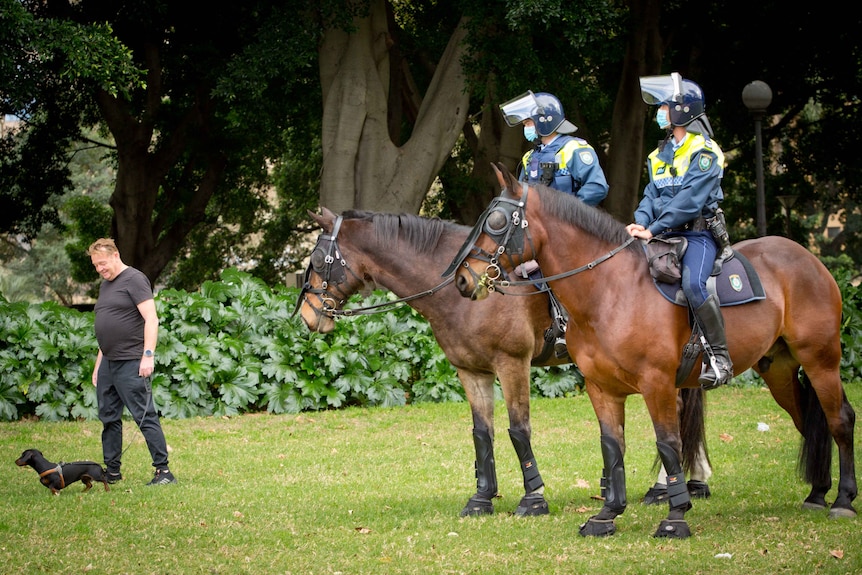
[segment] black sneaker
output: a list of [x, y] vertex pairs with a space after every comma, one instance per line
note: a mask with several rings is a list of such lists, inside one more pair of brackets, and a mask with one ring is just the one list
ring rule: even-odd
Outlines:
[[173, 484], [178, 483], [176, 479], [168, 469], [155, 470], [153, 479], [146, 485], [150, 486], [159, 485]]
[[106, 472], [106, 480], [108, 484], [115, 484], [123, 480], [122, 474], [118, 472], [116, 473], [110, 472]]

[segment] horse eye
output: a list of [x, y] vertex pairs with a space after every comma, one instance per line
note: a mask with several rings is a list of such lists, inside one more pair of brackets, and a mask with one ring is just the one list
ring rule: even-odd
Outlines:
[[490, 233], [497, 234], [502, 233], [507, 227], [509, 222], [506, 214], [500, 210], [493, 210], [488, 216], [486, 220], [486, 228]]
[[312, 253], [310, 257], [310, 261], [312, 269], [319, 273], [320, 271], [324, 269], [326, 257], [322, 249], [315, 249]]

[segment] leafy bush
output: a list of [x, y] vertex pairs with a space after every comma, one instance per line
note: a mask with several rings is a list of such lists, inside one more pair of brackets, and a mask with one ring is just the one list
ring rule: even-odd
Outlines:
[[[279, 287], [273, 290], [251, 275], [233, 269], [224, 271], [220, 282], [207, 282], [195, 293], [170, 289], [160, 290], [155, 299], [161, 323], [152, 388], [156, 404], [164, 417], [178, 418], [251, 412], [292, 413], [357, 405], [395, 406], [413, 402], [464, 401], [465, 395], [455, 372], [435, 340], [427, 322], [406, 304], [383, 313], [340, 319], [333, 334], [310, 333], [293, 312], [299, 289]], [[97, 345], [93, 331], [93, 312], [80, 312], [49, 303], [38, 305], [0, 301], [0, 419], [8, 421], [31, 415], [50, 420], [97, 418], [95, 390], [91, 382]], [[583, 381], [564, 368], [534, 369], [534, 394], [553, 397], [572, 393]], [[389, 292], [377, 291], [364, 299], [356, 296], [347, 307], [367, 306], [395, 299]]]

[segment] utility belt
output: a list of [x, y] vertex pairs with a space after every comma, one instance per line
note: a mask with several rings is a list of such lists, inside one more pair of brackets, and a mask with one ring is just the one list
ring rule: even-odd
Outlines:
[[708, 220], [702, 216], [700, 216], [680, 226], [672, 228], [667, 228], [663, 233], [694, 231], [704, 231], [712, 229], [711, 228], [708, 222], [714, 218]]

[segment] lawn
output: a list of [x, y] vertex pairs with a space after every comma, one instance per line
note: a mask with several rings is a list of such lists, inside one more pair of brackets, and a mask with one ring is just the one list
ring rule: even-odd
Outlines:
[[[862, 519], [827, 520], [827, 513], [799, 509], [809, 489], [795, 474], [799, 437], [789, 418], [765, 389], [726, 387], [708, 393], [707, 418], [708, 445], [715, 474], [709, 482], [713, 495], [709, 500], [696, 500], [687, 517], [694, 535], [685, 541], [652, 538], [667, 507], [643, 506], [639, 500], [654, 481], [655, 438], [641, 397], [628, 400], [626, 471], [629, 508], [617, 521], [618, 533], [609, 539], [580, 538], [577, 527], [601, 507], [599, 481], [602, 466], [597, 423], [586, 396], [533, 402], [533, 447], [545, 484], [551, 515], [529, 519], [511, 516], [524, 489], [508, 434], [504, 404], [498, 404], [496, 453], [500, 493], [495, 516], [460, 519], [459, 512], [475, 489], [471, 424], [467, 403], [429, 404], [388, 409], [351, 409], [286, 416], [260, 415], [163, 421], [178, 485], [145, 487], [152, 474], [147, 446], [132, 423], [126, 423], [125, 480], [105, 492], [100, 483], [86, 494], [76, 482], [54, 497], [29, 467], [18, 468], [13, 462], [25, 448], [39, 448], [50, 461], [101, 460], [100, 423], [92, 421], [52, 423], [29, 421], [0, 424], [0, 458], [7, 475], [0, 484], [3, 509], [0, 519], [0, 573], [180, 574], [501, 574], [505, 573], [722, 574], [849, 574], [862, 572]], [[862, 384], [847, 385], [851, 404], [862, 414]]]

